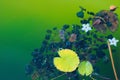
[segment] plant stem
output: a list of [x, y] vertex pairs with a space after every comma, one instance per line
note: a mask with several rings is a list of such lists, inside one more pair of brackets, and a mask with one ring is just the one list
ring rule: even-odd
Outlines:
[[54, 80], [68, 73], [63, 73], [65, 74], [62, 74], [58, 76], [51, 79], [52, 80]]
[[110, 57], [112, 65], [112, 66], [114, 73], [115, 79], [118, 80], [117, 74], [116, 71], [114, 64], [112, 53], [112, 52], [109, 41], [107, 41], [109, 50]]
[[103, 80], [112, 80], [110, 78], [106, 77], [103, 76], [97, 73], [92, 73], [92, 75], [98, 77]]
[[88, 76], [93, 80], [97, 80], [91, 76], [93, 75]]

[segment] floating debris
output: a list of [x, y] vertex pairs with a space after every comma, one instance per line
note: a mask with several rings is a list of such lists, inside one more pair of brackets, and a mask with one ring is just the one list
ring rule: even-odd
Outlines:
[[76, 40], [77, 35], [73, 33], [73, 35], [72, 33], [69, 39], [70, 43], [71, 42], [77, 41]]
[[117, 28], [119, 23], [118, 22], [118, 18], [116, 14], [110, 11], [106, 10], [101, 10], [103, 11], [98, 12], [95, 16], [93, 20], [93, 25], [98, 31], [102, 32], [106, 32], [107, 28], [111, 29], [109, 30], [113, 32], [116, 31]]
[[98, 25], [103, 21], [101, 19], [96, 19], [93, 24], [94, 27], [94, 25]]
[[65, 41], [65, 31], [64, 30], [60, 30], [59, 33], [60, 38], [64, 41]]
[[114, 6], [116, 5], [111, 5], [110, 7], [110, 11], [114, 11], [119, 7]]

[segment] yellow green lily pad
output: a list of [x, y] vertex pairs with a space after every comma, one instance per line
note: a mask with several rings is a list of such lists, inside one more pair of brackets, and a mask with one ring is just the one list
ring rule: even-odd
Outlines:
[[93, 68], [92, 64], [88, 61], [84, 61], [80, 63], [78, 67], [78, 71], [80, 74], [84, 76], [84, 75], [88, 76], [88, 75], [92, 74], [93, 70]]
[[55, 57], [54, 60], [54, 64], [57, 69], [63, 72], [71, 72], [75, 70], [78, 66], [80, 61], [78, 56], [73, 50], [67, 49], [61, 49], [63, 50], [59, 50], [58, 53], [60, 57]]

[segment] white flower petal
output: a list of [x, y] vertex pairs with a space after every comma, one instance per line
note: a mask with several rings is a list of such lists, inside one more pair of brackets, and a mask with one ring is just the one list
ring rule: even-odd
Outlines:
[[87, 25], [86, 24], [82, 24], [83, 27]]
[[119, 40], [116, 40], [116, 42], [119, 42]]
[[85, 24], [82, 24], [83, 27], [82, 28], [83, 31], [88, 32], [90, 30], [92, 30], [89, 23]]
[[115, 43], [112, 45], [117, 46], [117, 44]]
[[89, 27], [89, 24], [87, 22], [86, 26]]
[[114, 38], [110, 39], [107, 40], [111, 43], [109, 44], [112, 45], [117, 46], [117, 42], [119, 42], [119, 40], [117, 40]]

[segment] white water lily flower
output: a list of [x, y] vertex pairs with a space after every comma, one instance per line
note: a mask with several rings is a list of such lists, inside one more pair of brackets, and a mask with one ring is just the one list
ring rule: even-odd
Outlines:
[[114, 38], [110, 39], [108, 39], [110, 43], [110, 45], [112, 45], [117, 46], [117, 42], [119, 42], [119, 40], [117, 40]]
[[90, 30], [92, 30], [89, 23], [81, 25], [83, 26], [82, 29], [83, 31], [88, 32]]

